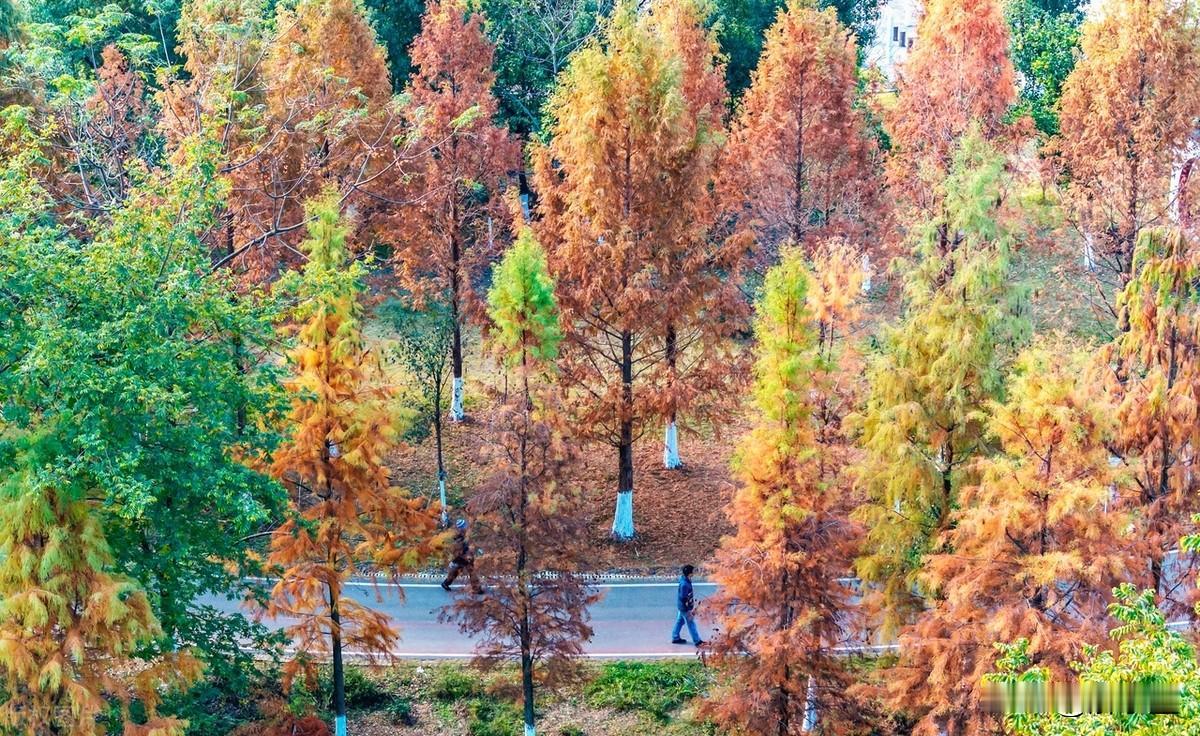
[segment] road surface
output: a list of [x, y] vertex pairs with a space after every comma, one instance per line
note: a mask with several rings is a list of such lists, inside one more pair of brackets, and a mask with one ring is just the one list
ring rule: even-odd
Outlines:
[[[585, 646], [586, 656], [601, 659], [692, 657], [697, 652], [692, 645], [672, 645], [669, 640], [676, 609], [676, 582], [631, 579], [598, 582], [594, 585], [605, 595], [591, 609], [592, 641]], [[374, 609], [387, 613], [399, 628], [401, 639], [393, 655], [410, 659], [467, 658], [473, 654], [474, 642], [453, 624], [438, 622], [438, 610], [453, 600], [455, 594], [445, 592], [435, 579], [403, 580], [404, 600], [400, 599], [393, 586], [365, 581], [352, 582], [346, 593]], [[227, 612], [238, 611], [240, 603], [208, 595], [197, 602]], [[715, 583], [694, 581], [694, 590], [698, 601], [715, 591]], [[263, 619], [271, 627], [285, 626], [287, 620]], [[708, 638], [710, 631], [703, 622], [697, 621], [702, 637]], [[461, 590], [461, 580], [455, 590]]]

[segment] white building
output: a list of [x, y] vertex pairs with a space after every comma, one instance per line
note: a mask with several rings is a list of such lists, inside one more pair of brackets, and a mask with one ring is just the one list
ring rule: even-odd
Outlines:
[[890, 79], [895, 80], [897, 67], [905, 60], [915, 41], [917, 25], [921, 14], [922, 6], [920, 0], [886, 0], [881, 4], [875, 27], [874, 39], [866, 51], [866, 64], [876, 66]]

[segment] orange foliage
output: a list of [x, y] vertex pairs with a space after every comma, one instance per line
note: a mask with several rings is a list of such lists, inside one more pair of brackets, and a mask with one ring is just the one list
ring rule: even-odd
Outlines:
[[810, 234], [835, 233], [858, 236], [870, 232], [882, 206], [875, 177], [876, 146], [865, 134], [862, 112], [854, 106], [857, 80], [856, 45], [850, 32], [839, 23], [832, 8], [820, 11], [802, 0], [791, 0], [767, 32], [763, 54], [736, 118], [721, 162], [718, 190], [725, 216], [732, 219], [734, 228], [753, 230], [761, 256], [771, 263], [781, 242], [809, 243]]
[[295, 513], [273, 533], [269, 563], [282, 571], [272, 593], [270, 614], [297, 619], [286, 628], [301, 655], [285, 667], [286, 685], [301, 671], [313, 678], [316, 656], [331, 652], [339, 669], [342, 645], [372, 656], [389, 652], [398, 636], [388, 617], [343, 594], [344, 584], [362, 562], [394, 575], [415, 568], [429, 551], [436, 520], [422, 501], [391, 485], [384, 457], [397, 441], [393, 415], [387, 403], [389, 393], [371, 382], [372, 359], [362, 343], [360, 298], [362, 265], [347, 266], [346, 231], [337, 218], [337, 193], [329, 193], [311, 206], [311, 237], [304, 245], [309, 258], [301, 285], [298, 318], [303, 320], [296, 349], [289, 355], [296, 373], [287, 386], [293, 396], [289, 438], [273, 457], [273, 473], [285, 483], [293, 499]]
[[887, 171], [889, 183], [908, 205], [929, 212], [936, 204], [936, 188], [948, 170], [959, 139], [975, 121], [984, 140], [994, 142], [1006, 136], [1005, 114], [1016, 99], [1014, 70], [1008, 56], [1009, 32], [999, 0], [929, 0], [918, 26], [914, 48], [899, 73], [897, 103], [884, 120], [892, 145]]
[[1152, 0], [1107, 1], [1096, 10], [1100, 16], [1084, 25], [1081, 39], [1083, 55], [1065, 83], [1061, 100], [1061, 136], [1058, 143], [1069, 184], [1069, 199], [1077, 226], [1092, 243], [1095, 262], [1105, 283], [1104, 294], [1110, 309], [1113, 284], [1119, 289], [1130, 279], [1135, 246], [1142, 228], [1168, 224], [1173, 203], [1171, 193], [1172, 170], [1193, 133], [1200, 110], [1200, 33], [1192, 4]]
[[422, 30], [411, 47], [412, 60], [418, 71], [410, 86], [411, 101], [405, 112], [417, 150], [409, 176], [400, 184], [404, 204], [390, 220], [389, 238], [395, 241], [396, 278], [418, 303], [431, 297], [447, 302], [454, 322], [451, 370], [455, 378], [463, 377], [462, 328], [470, 317], [478, 316], [480, 301], [473, 288], [497, 253], [496, 239], [507, 230], [507, 211], [501, 197], [509, 175], [521, 166], [520, 146], [504, 127], [496, 124], [497, 103], [492, 91], [496, 76], [492, 69], [494, 47], [484, 34], [484, 19], [479, 13], [469, 12], [462, 0], [441, 0], [430, 4], [422, 20]]
[[1111, 449], [1120, 461], [1134, 472], [1122, 502], [1137, 514], [1137, 532], [1127, 544], [1141, 586], [1156, 588], [1174, 614], [1190, 613], [1196, 592], [1190, 574], [1195, 572], [1196, 559], [1177, 566], [1173, 574], [1164, 567], [1168, 552], [1176, 548], [1182, 536], [1196, 532], [1192, 516], [1200, 511], [1200, 479], [1194, 469], [1195, 448], [1200, 444], [1200, 293], [1200, 254], [1195, 237], [1173, 229], [1143, 230], [1132, 264], [1135, 276], [1118, 297], [1118, 308], [1128, 321], [1128, 327], [1106, 353], [1107, 383], [1121, 430]]
[[536, 189], [540, 197], [538, 232], [547, 249], [567, 332], [561, 365], [565, 382], [579, 390], [572, 391], [578, 421], [593, 437], [618, 449], [618, 492], [633, 491], [632, 442], [650, 426], [679, 412], [695, 419], [721, 411], [720, 396], [728, 396], [734, 361], [728, 340], [742, 311], [736, 255], [708, 243], [714, 213], [707, 194], [722, 133], [711, 114], [715, 101], [707, 77], [721, 73], [711, 54], [713, 43], [698, 41], [694, 25], [702, 13], [683, 4], [662, 3], [640, 16], [632, 2], [620, 5], [602, 36], [578, 50], [551, 102], [551, 140], [534, 151]]
[[1105, 639], [1108, 595], [1125, 577], [1124, 531], [1130, 520], [1111, 503], [1121, 478], [1110, 468], [1107, 446], [1118, 429], [1108, 405], [1091, 391], [1094, 385], [1086, 370], [1086, 354], [1054, 343], [1025, 351], [1017, 361], [1005, 403], [991, 405], [990, 433], [1001, 451], [977, 462], [978, 483], [961, 490], [951, 529], [943, 534], [938, 552], [926, 558], [921, 582], [931, 593], [926, 608], [900, 637], [901, 660], [887, 683], [893, 706], [919, 715], [916, 736], [993, 734], [998, 724], [981, 714], [982, 677], [995, 668], [995, 643], [1028, 638], [1031, 658], [1058, 678], [1071, 676], [1070, 663], [1080, 657], [1083, 645]]
[[811, 273], [797, 249], [785, 250], [780, 264], [768, 272], [756, 321], [756, 403], [761, 417], [740, 446], [735, 472], [741, 484], [727, 512], [737, 532], [723, 539], [710, 570], [720, 589], [705, 605], [717, 620], [718, 635], [712, 643], [712, 661], [722, 676], [708, 709], [717, 720], [740, 734], [803, 734], [806, 710], [816, 708], [823, 730], [835, 733], [866, 716], [863, 706], [846, 690], [853, 681], [837, 648], [849, 643], [854, 621], [849, 589], [839, 581], [850, 567], [856, 549], [857, 531], [847, 518], [855, 503], [844, 479], [851, 446], [841, 429], [841, 418], [853, 403], [856, 356], [843, 342], [858, 317], [854, 301], [862, 278], [851, 249], [835, 242], [822, 249]]

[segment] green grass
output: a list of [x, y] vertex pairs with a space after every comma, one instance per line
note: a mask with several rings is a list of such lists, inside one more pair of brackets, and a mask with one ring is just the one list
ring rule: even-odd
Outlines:
[[588, 703], [594, 707], [610, 707], [619, 711], [632, 711], [644, 713], [661, 723], [667, 723], [676, 711], [695, 698], [703, 694], [711, 680], [710, 675], [699, 662], [615, 662], [604, 665], [600, 673], [587, 687], [585, 693]]

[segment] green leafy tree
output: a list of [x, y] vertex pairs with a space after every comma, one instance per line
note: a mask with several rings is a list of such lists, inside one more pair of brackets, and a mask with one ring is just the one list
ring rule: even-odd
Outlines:
[[1020, 291], [1012, 282], [1009, 263], [1018, 232], [1003, 206], [1006, 180], [1004, 158], [972, 131], [964, 138], [945, 183], [942, 210], [916, 231], [913, 258], [907, 265], [905, 291], [906, 313], [900, 323], [885, 333], [881, 350], [868, 368], [869, 395], [857, 423], [865, 456], [859, 468], [859, 480], [868, 500], [856, 513], [868, 529], [864, 553], [857, 565], [861, 578], [879, 586], [878, 596], [890, 629], [903, 622], [921, 606], [917, 592], [918, 574], [937, 537], [946, 529], [961, 486], [969, 479], [972, 462], [986, 451], [987, 403], [1001, 395], [1006, 346], [1018, 342], [1029, 326], [1020, 312]]
[[392, 324], [396, 338], [389, 357], [406, 371], [415, 388], [418, 415], [417, 426], [431, 428], [435, 438], [437, 469], [437, 484], [441, 507], [440, 516], [441, 526], [446, 526], [449, 520], [446, 487], [448, 476], [445, 463], [443, 443], [444, 415], [446, 407], [447, 383], [450, 373], [450, 352], [454, 337], [454, 320], [450, 309], [444, 302], [428, 301], [422, 310], [414, 310], [401, 301], [388, 302], [382, 311], [386, 319]]
[[1048, 138], [1059, 133], [1058, 104], [1064, 82], [1074, 67], [1079, 54], [1080, 29], [1084, 16], [1082, 10], [1072, 4], [1060, 9], [1047, 7], [1048, 3], [1037, 0], [1012, 0], [1005, 8], [1010, 31], [1010, 57], [1018, 76], [1019, 101], [1016, 110], [1017, 114], [1029, 114], [1040, 133]]
[[[1179, 684], [1180, 713], [1171, 715], [1109, 715], [1019, 714], [1006, 717], [1005, 722], [1008, 731], [1019, 736], [1076, 736], [1110, 734], [1130, 736], [1192, 736], [1200, 732], [1200, 668], [1195, 647], [1185, 636], [1171, 627], [1156, 603], [1153, 591], [1139, 591], [1129, 583], [1114, 589], [1115, 601], [1109, 606], [1109, 614], [1120, 623], [1110, 631], [1110, 638], [1117, 642], [1115, 651], [1096, 645], [1085, 646], [1081, 660], [1072, 664], [1082, 682], [1103, 683], [1119, 680]], [[1023, 639], [1009, 644], [1000, 642], [996, 671], [985, 678], [995, 685], [1036, 684], [1047, 680], [1050, 672], [1030, 656], [1029, 642]]]
[[[752, 75], [762, 51], [766, 29], [774, 23], [778, 12], [786, 6], [786, 0], [717, 0], [713, 22], [716, 26], [721, 49], [727, 60], [726, 79], [730, 95], [736, 99], [750, 84]], [[814, 4], [820, 8], [833, 7], [841, 23], [853, 31], [858, 49], [868, 48], [874, 37], [874, 24], [878, 16], [880, 0], [823, 0]]]
[[502, 116], [511, 130], [522, 138], [542, 132], [544, 121], [544, 108], [559, 75], [566, 67], [572, 54], [599, 30], [600, 21], [612, 10], [613, 0], [482, 0], [481, 6], [487, 19], [487, 33], [496, 45], [494, 64], [496, 72], [495, 88]]
[[[268, 371], [239, 371], [233, 358], [234, 335], [248, 348], [266, 350], [272, 311], [254, 300], [230, 300], [231, 283], [209, 272], [202, 240], [225, 189], [211, 164], [212, 142], [204, 138], [190, 140], [167, 165], [147, 173], [137, 189], [90, 238], [76, 239], [57, 221], [50, 199], [32, 177], [46, 161], [25, 112], [12, 109], [5, 114], [6, 167], [0, 181], [7, 222], [1, 238], [0, 293], [5, 294], [6, 344], [0, 369], [0, 436], [4, 442], [37, 443], [0, 453], [12, 503], [39, 503], [95, 553], [77, 552], [130, 596], [132, 579], [151, 612], [113, 655], [127, 657], [134, 642], [148, 659], [191, 646], [204, 661], [226, 661], [237, 656], [227, 642], [247, 632], [243, 616], [223, 614], [195, 602], [207, 593], [241, 594], [243, 575], [256, 570], [244, 540], [269, 518], [279, 499], [277, 486], [249, 464], [271, 445], [272, 437], [255, 429], [273, 414], [273, 375]], [[25, 528], [14, 535], [12, 545], [31, 538]], [[235, 417], [243, 410], [250, 421], [240, 430]], [[71, 628], [63, 621], [60, 638]]]

